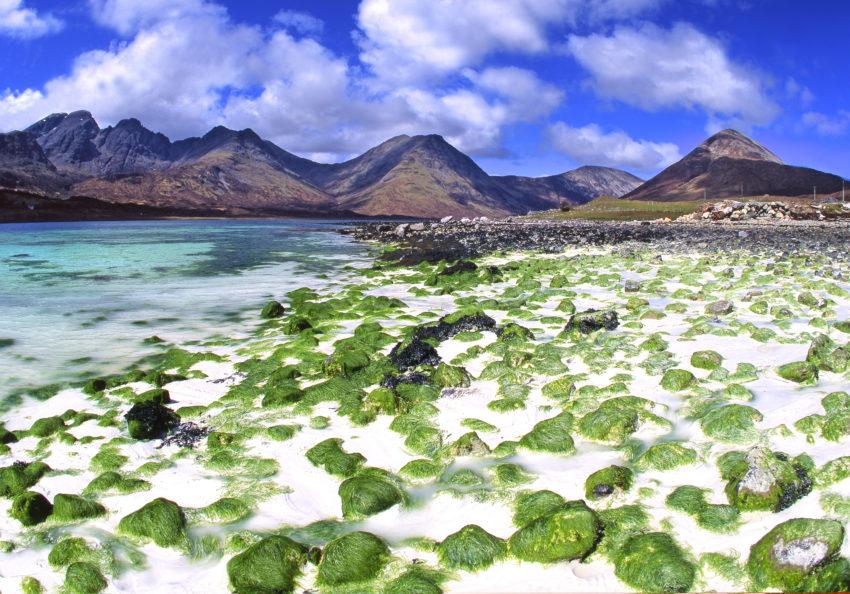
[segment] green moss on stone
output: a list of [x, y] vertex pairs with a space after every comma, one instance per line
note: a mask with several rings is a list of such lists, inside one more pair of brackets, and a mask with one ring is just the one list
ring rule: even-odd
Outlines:
[[774, 588], [784, 591], [816, 591], [837, 592], [850, 590], [850, 563], [838, 555], [844, 539], [844, 529], [839, 521], [820, 519], [791, 519], [776, 526], [751, 547], [747, 568], [756, 590]]
[[689, 371], [681, 369], [670, 369], [664, 372], [661, 382], [661, 386], [665, 389], [672, 392], [678, 392], [690, 388], [696, 381], [695, 376]]
[[635, 466], [641, 470], [671, 470], [678, 467], [693, 464], [697, 461], [697, 453], [696, 451], [677, 442], [666, 442], [653, 445], [649, 448], [636, 459]]
[[106, 514], [106, 510], [103, 505], [91, 500], [72, 494], [57, 494], [54, 499], [53, 504], [53, 511], [51, 519], [61, 522], [70, 522], [88, 519], [98, 517]]
[[637, 535], [629, 538], [615, 555], [615, 575], [626, 584], [639, 591], [652, 592], [687, 592], [692, 588], [696, 575], [696, 568], [687, 558], [682, 550], [669, 534], [658, 532]]
[[315, 466], [323, 468], [328, 473], [338, 477], [347, 478], [356, 473], [366, 460], [364, 456], [358, 453], [347, 453], [342, 448], [342, 439], [332, 438], [323, 441], [309, 449], [306, 454], [307, 459]]
[[628, 468], [612, 465], [599, 470], [589, 475], [585, 482], [585, 495], [588, 500], [598, 500], [609, 496], [615, 493], [628, 491], [631, 487], [633, 479], [633, 473]]
[[347, 519], [358, 519], [371, 516], [401, 503], [405, 500], [405, 494], [388, 473], [379, 469], [363, 469], [360, 473], [344, 481], [339, 488], [343, 516]]
[[332, 541], [325, 547], [318, 569], [317, 583], [333, 587], [370, 580], [376, 578], [388, 561], [390, 556], [389, 550], [385, 543], [375, 535], [365, 532], [351, 532]]
[[294, 591], [297, 580], [306, 561], [306, 548], [285, 536], [270, 536], [257, 542], [229, 560], [227, 564], [227, 572], [231, 588], [239, 594], [288, 594]]
[[44, 495], [29, 490], [18, 495], [13, 499], [9, 514], [12, 518], [17, 520], [23, 525], [28, 527], [37, 525], [45, 521], [52, 512], [53, 507]]
[[601, 536], [602, 526], [596, 513], [582, 501], [572, 501], [564, 504], [552, 512], [529, 522], [512, 535], [509, 540], [510, 552], [519, 560], [544, 563], [551, 563], [584, 558], [593, 551]]
[[574, 442], [570, 434], [574, 419], [570, 413], [564, 412], [552, 418], [537, 423], [531, 431], [520, 439], [520, 446], [530, 450], [566, 454], [572, 454], [575, 450]]
[[67, 567], [64, 585], [64, 591], [68, 594], [96, 594], [106, 589], [108, 584], [105, 578], [96, 565], [86, 562], [76, 562]]
[[181, 507], [172, 501], [162, 498], [157, 498], [136, 511], [122, 518], [118, 525], [118, 532], [130, 536], [145, 540], [149, 540], [161, 547], [182, 547], [187, 544], [186, 517]]
[[437, 554], [442, 564], [451, 569], [461, 569], [469, 571], [477, 571], [489, 567], [498, 559], [504, 556], [508, 550], [504, 541], [490, 534], [477, 525], [467, 525], [447, 537], [437, 545]]

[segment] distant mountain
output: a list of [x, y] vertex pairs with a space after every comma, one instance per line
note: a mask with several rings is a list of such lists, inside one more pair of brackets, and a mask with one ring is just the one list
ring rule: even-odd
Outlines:
[[[81, 111], [68, 114], [53, 114], [29, 127], [16, 138], [28, 148], [0, 147], [0, 163], [9, 162], [5, 169], [29, 184], [28, 188], [65, 188], [68, 195], [83, 196], [111, 203], [140, 205], [164, 209], [189, 209], [239, 215], [351, 212], [365, 215], [430, 217], [455, 216], [501, 216], [554, 207], [563, 201], [578, 205], [601, 195], [620, 195], [634, 188], [641, 181], [625, 172], [607, 168], [587, 167], [556, 176], [537, 178], [489, 176], [470, 158], [436, 135], [395, 137], [353, 159], [339, 164], [320, 164], [289, 153], [250, 130], [235, 131], [219, 126], [202, 137], [173, 141], [146, 128], [136, 119], [125, 119], [113, 126], [101, 128], [89, 112]], [[30, 154], [29, 162], [18, 154]]]
[[237, 132], [219, 126], [201, 138], [184, 140], [170, 145], [170, 162], [146, 173], [90, 178], [73, 186], [73, 193], [118, 203], [133, 203], [172, 208], [216, 209], [235, 214], [278, 214], [307, 212], [314, 213], [332, 209], [336, 206], [333, 198], [290, 170], [287, 163], [299, 158], [287, 153], [248, 130]]
[[672, 165], [636, 189], [623, 196], [624, 199], [669, 201], [708, 199], [720, 199], [741, 196], [794, 196], [811, 195], [814, 185], [824, 194], [840, 190], [842, 182], [841, 177], [811, 169], [786, 165], [771, 151], [735, 130], [724, 130], [708, 139], [678, 162]]
[[33, 136], [24, 132], [12, 132], [5, 134], [0, 134], [0, 187], [24, 191], [31, 191], [39, 193], [54, 193], [63, 191], [69, 186], [70, 181], [59, 174]]
[[643, 180], [627, 172], [612, 168], [593, 166], [585, 166], [562, 174], [547, 177], [537, 178], [514, 176], [506, 176], [495, 179], [526, 195], [534, 195], [547, 202], [550, 207], [558, 207], [562, 199], [575, 204], [580, 204], [601, 196], [621, 196], [633, 190], [642, 184]]

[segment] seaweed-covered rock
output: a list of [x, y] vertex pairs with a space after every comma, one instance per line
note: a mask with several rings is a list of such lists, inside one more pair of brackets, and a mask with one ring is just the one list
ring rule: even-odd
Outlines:
[[719, 368], [723, 361], [722, 355], [712, 350], [704, 350], [702, 351], [697, 351], [692, 354], [690, 361], [692, 366], [700, 369], [713, 370]]
[[661, 378], [661, 386], [665, 389], [672, 392], [682, 391], [692, 386], [696, 381], [695, 376], [689, 371], [681, 369], [668, 369]]
[[350, 532], [328, 543], [323, 552], [322, 558], [319, 564], [317, 579], [318, 583], [329, 586], [336, 586], [369, 580], [377, 577], [389, 559], [390, 555], [388, 547], [381, 539], [371, 533], [363, 532]]
[[339, 488], [343, 516], [347, 519], [358, 519], [376, 514], [404, 501], [405, 497], [404, 493], [395, 481], [386, 473], [378, 469], [365, 469], [356, 475], [344, 481]]
[[125, 416], [130, 437], [141, 440], [162, 439], [169, 431], [180, 423], [180, 417], [167, 407], [152, 401], [144, 401], [134, 405]]
[[462, 569], [470, 571], [476, 571], [491, 566], [493, 562], [506, 554], [507, 547], [504, 541], [490, 534], [477, 525], [467, 525], [447, 537], [437, 545], [437, 553], [441, 563], [450, 569]]
[[788, 460], [786, 456], [772, 452], [763, 448], [754, 448], [745, 454], [741, 452], [731, 452], [723, 455], [718, 462], [721, 469], [721, 476], [728, 481], [725, 491], [730, 503], [742, 511], [779, 511], [788, 507], [811, 490], [811, 481], [805, 468]]
[[633, 474], [631, 470], [620, 466], [612, 465], [599, 470], [589, 475], [585, 482], [585, 494], [588, 500], [598, 500], [611, 495], [618, 491], [624, 492], [631, 488], [633, 478]]
[[513, 523], [519, 527], [523, 527], [535, 520], [542, 517], [550, 515], [562, 507], [565, 503], [563, 497], [558, 494], [548, 490], [543, 490], [530, 493], [523, 493], [517, 496], [514, 509]]
[[293, 592], [296, 580], [306, 560], [306, 548], [285, 536], [270, 536], [254, 544], [241, 553], [231, 558], [227, 565], [227, 571], [230, 584], [235, 592], [254, 594], [287, 594]]
[[652, 592], [686, 592], [691, 589], [696, 575], [696, 568], [686, 557], [683, 551], [667, 533], [655, 532], [632, 536], [614, 555], [615, 575], [625, 583], [639, 591]]
[[74, 521], [92, 518], [101, 516], [105, 514], [106, 510], [101, 504], [79, 496], [70, 494], [57, 494], [54, 499], [52, 519], [59, 521]]
[[685, 446], [678, 442], [663, 442], [652, 446], [640, 455], [635, 461], [635, 466], [641, 470], [647, 470], [652, 469], [665, 471], [673, 469], [681, 466], [693, 464], [697, 461], [697, 452], [691, 448]]
[[282, 317], [285, 312], [285, 308], [279, 301], [271, 300], [265, 304], [261, 311], [260, 318], [267, 319], [273, 319]]
[[118, 525], [118, 532], [129, 536], [152, 541], [160, 547], [177, 547], [185, 545], [187, 541], [186, 524], [186, 517], [179, 505], [167, 499], [157, 498], [121, 519]]
[[706, 435], [722, 442], [749, 442], [757, 437], [755, 422], [763, 420], [763, 415], [757, 410], [748, 406], [737, 404], [729, 404], [710, 411], [700, 419], [701, 428]]
[[619, 325], [619, 319], [616, 311], [612, 310], [605, 310], [601, 311], [592, 309], [576, 313], [569, 319], [565, 329], [568, 332], [576, 329], [582, 334], [589, 334], [595, 331], [603, 329], [610, 331], [616, 329]]
[[42, 462], [25, 463], [20, 461], [8, 466], [0, 468], [0, 496], [9, 498], [20, 494], [36, 484], [50, 469], [48, 465]]
[[65, 428], [65, 422], [60, 416], [53, 416], [36, 420], [32, 425], [29, 431], [31, 435], [39, 437], [47, 437]]
[[440, 363], [432, 376], [432, 381], [435, 386], [442, 388], [469, 387], [471, 383], [471, 377], [467, 371], [462, 367], [448, 365], [444, 363]]
[[17, 520], [24, 526], [33, 526], [44, 522], [52, 512], [53, 507], [47, 498], [42, 494], [31, 491], [27, 491], [18, 495], [13, 499], [9, 514], [13, 518]]
[[584, 558], [593, 551], [602, 534], [602, 525], [596, 513], [582, 501], [572, 501], [564, 504], [553, 512], [529, 522], [512, 535], [509, 540], [510, 552], [520, 560], [544, 563], [551, 563]]
[[840, 522], [824, 519], [791, 519], [775, 527], [751, 547], [747, 568], [756, 590], [774, 588], [784, 591], [840, 592], [850, 590], [850, 562], [838, 556], [844, 539], [844, 529]]
[[371, 362], [369, 354], [363, 350], [359, 349], [345, 349], [339, 350], [327, 357], [323, 364], [323, 372], [330, 377], [339, 376], [349, 377], [354, 373], [368, 367]]
[[97, 594], [106, 589], [107, 585], [106, 580], [96, 565], [88, 562], [77, 562], [69, 565], [66, 571], [64, 586], [64, 591], [70, 594]]
[[815, 366], [818, 370], [839, 373], [843, 373], [847, 368], [850, 361], [850, 350], [846, 346], [840, 347], [830, 338], [826, 335], [820, 334], [814, 338], [807, 353], [806, 362], [810, 363]]
[[726, 300], [720, 300], [707, 305], [705, 308], [705, 312], [711, 315], [725, 315], [731, 313], [734, 309], [734, 305], [730, 301]]
[[521, 342], [533, 340], [534, 336], [533, 332], [527, 328], [514, 322], [510, 322], [500, 327], [495, 331], [500, 341], [509, 343], [516, 342]]
[[819, 376], [818, 367], [807, 361], [798, 361], [785, 364], [777, 368], [778, 375], [784, 379], [803, 385], [814, 385], [817, 381]]
[[342, 440], [338, 438], [330, 438], [315, 445], [306, 452], [306, 457], [313, 465], [324, 468], [326, 472], [335, 476], [344, 477], [349, 477], [356, 473], [366, 460], [364, 456], [358, 453], [347, 453], [342, 447]]
[[411, 430], [404, 442], [406, 447], [416, 454], [425, 455], [432, 455], [436, 453], [442, 445], [442, 433], [437, 429], [428, 425], [419, 425]]
[[575, 449], [574, 441], [570, 434], [574, 420], [573, 416], [569, 413], [564, 412], [552, 418], [537, 423], [530, 432], [520, 439], [520, 446], [531, 450], [567, 454], [573, 453]]
[[434, 572], [420, 570], [414, 567], [388, 583], [384, 589], [382, 594], [442, 594], [442, 590], [436, 582]]
[[452, 444], [450, 449], [452, 454], [456, 456], [480, 456], [490, 454], [490, 449], [484, 441], [479, 437], [477, 433], [473, 431], [465, 434], [460, 437]]

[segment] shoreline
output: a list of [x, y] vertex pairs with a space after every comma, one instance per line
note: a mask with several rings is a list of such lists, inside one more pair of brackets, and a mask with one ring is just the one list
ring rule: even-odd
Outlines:
[[[56, 552], [76, 538], [73, 561], [90, 564], [113, 592], [203, 591], [227, 593], [229, 584], [256, 584], [256, 577], [230, 565], [235, 558], [269, 565], [268, 543], [293, 548], [290, 575], [300, 589], [327, 591], [330, 579], [358, 591], [494, 591], [755, 590], [782, 586], [750, 551], [766, 538], [793, 538], [772, 530], [786, 522], [811, 517], [827, 524], [794, 528], [815, 541], [834, 529], [850, 504], [850, 480], [843, 451], [850, 428], [827, 420], [850, 418], [850, 398], [834, 397], [847, 382], [839, 353], [850, 305], [841, 227], [807, 240], [793, 229], [656, 224], [482, 222], [465, 224], [389, 224], [357, 224], [340, 232], [380, 245], [381, 255], [365, 268], [344, 270], [321, 287], [288, 292], [246, 340], [182, 345], [162, 362], [133, 374], [100, 378], [41, 402], [30, 399], [3, 420], [12, 436], [0, 467], [19, 461], [49, 465], [28, 489], [55, 503], [61, 494], [76, 495], [104, 507], [90, 517], [70, 518], [54, 513], [32, 528], [10, 516], [12, 497], [0, 498], [0, 524], [7, 552], [0, 561], [0, 588], [13, 590], [24, 576], [56, 589], [69, 580]], [[179, 425], [153, 438], [130, 434], [125, 415], [146, 400], [179, 416]], [[177, 520], [165, 535], [133, 517], [166, 507]], [[747, 495], [745, 477], [750, 471], [795, 477]], [[831, 535], [819, 564], [840, 563], [850, 547]], [[845, 585], [842, 572], [820, 576], [804, 565], [819, 589]], [[816, 352], [829, 370], [807, 361], [816, 334], [830, 337]], [[350, 555], [340, 566], [323, 562], [336, 548]], [[561, 530], [572, 531], [575, 548], [561, 549]], [[616, 312], [614, 317], [579, 316], [593, 309]], [[794, 376], [782, 366], [807, 362]], [[647, 559], [648, 545], [664, 554]], [[665, 570], [646, 576], [646, 564]], [[141, 561], [122, 565], [127, 553]]]

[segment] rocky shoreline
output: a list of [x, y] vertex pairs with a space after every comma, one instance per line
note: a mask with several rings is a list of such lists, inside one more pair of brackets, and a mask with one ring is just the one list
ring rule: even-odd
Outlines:
[[699, 220], [688, 222], [616, 222], [569, 220], [556, 222], [509, 219], [495, 221], [483, 219], [410, 224], [374, 223], [356, 224], [341, 231], [363, 241], [377, 242], [399, 248], [384, 254], [384, 258], [407, 264], [478, 257], [500, 251], [535, 250], [551, 253], [559, 252], [570, 246], [592, 246], [613, 245], [635, 242], [643, 243], [662, 242], [668, 251], [701, 250], [726, 251], [740, 249], [756, 252], [770, 252], [778, 255], [802, 251], [813, 251], [838, 259], [846, 258], [845, 247], [850, 239], [850, 225], [840, 222], [783, 220], [730, 222], [724, 221], [710, 223]]

